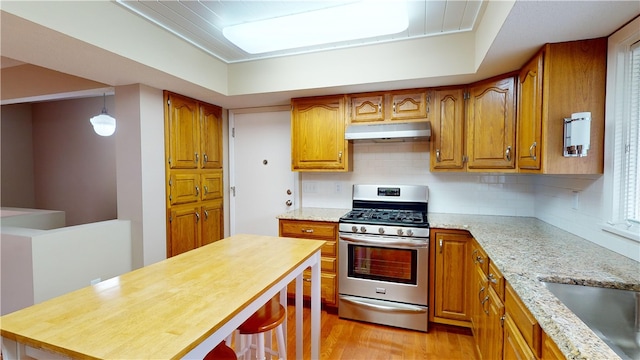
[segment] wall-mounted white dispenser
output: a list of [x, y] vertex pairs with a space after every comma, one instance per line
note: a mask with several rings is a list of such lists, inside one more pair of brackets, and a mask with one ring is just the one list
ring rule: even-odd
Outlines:
[[581, 112], [579, 113], [573, 113], [570, 118], [564, 118], [564, 157], [577, 157], [586, 156], [590, 146], [591, 112]]

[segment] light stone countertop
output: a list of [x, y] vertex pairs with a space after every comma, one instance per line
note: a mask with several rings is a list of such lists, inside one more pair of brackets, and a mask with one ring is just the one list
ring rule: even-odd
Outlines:
[[[545, 281], [640, 291], [640, 263], [537, 219], [528, 217], [518, 217], [429, 213], [429, 221], [431, 228], [468, 230], [483, 248], [547, 334], [568, 359], [616, 359], [621, 358], [544, 286], [541, 281]], [[303, 208], [280, 215], [280, 219], [327, 221], [336, 221], [350, 209]]]

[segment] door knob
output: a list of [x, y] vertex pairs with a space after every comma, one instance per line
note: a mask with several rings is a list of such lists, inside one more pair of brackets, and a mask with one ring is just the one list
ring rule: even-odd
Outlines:
[[285, 204], [288, 206], [291, 206], [292, 205], [292, 201], [291, 200], [287, 200]]
[[286, 193], [287, 195], [291, 195], [292, 193], [293, 192], [289, 189], [287, 189]]

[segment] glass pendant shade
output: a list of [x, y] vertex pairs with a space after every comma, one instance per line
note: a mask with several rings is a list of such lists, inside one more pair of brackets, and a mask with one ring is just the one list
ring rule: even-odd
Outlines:
[[96, 133], [101, 136], [110, 136], [114, 134], [116, 127], [116, 120], [111, 116], [107, 113], [106, 106], [106, 93], [105, 96], [105, 104], [100, 114], [95, 116], [90, 119], [90, 121]]

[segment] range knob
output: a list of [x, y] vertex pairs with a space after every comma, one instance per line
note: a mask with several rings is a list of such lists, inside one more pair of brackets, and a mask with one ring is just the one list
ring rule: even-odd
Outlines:
[[379, 234], [384, 234], [385, 232], [384, 228], [382, 227], [381, 226], [378, 230]]
[[366, 233], [366, 231], [367, 231], [365, 226], [361, 226], [360, 230], [362, 233]]
[[398, 235], [401, 236], [403, 235], [403, 230], [402, 229], [398, 229], [397, 232]]
[[357, 233], [358, 229], [357, 226], [353, 225], [355, 226], [352, 226], [352, 232]]
[[408, 231], [407, 229], [407, 236], [413, 236], [413, 232], [410, 228]]

